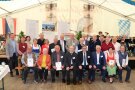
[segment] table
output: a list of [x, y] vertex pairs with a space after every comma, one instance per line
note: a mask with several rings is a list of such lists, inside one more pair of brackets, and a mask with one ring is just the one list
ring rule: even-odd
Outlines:
[[0, 80], [2, 80], [2, 90], [4, 90], [4, 78], [8, 73], [9, 72], [10, 72], [9, 66], [7, 65], [2, 66], [4, 65], [0, 65]]
[[5, 55], [1, 55], [0, 53], [0, 65], [1, 63], [2, 62], [6, 62], [4, 63], [8, 64], [7, 56]]
[[5, 55], [0, 55], [0, 58], [7, 58], [7, 56]]
[[129, 57], [129, 60], [135, 60], [135, 59], [134, 55], [133, 57]]

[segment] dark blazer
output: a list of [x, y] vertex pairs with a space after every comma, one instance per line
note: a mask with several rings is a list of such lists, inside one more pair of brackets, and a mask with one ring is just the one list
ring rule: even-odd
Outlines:
[[[79, 60], [78, 64], [79, 66], [82, 65], [83, 61], [83, 52], [82, 51], [78, 53], [78, 62]], [[92, 63], [91, 59], [92, 61], [91, 57], [91, 53], [87, 51], [86, 54], [88, 66], [89, 65], [93, 64]]]
[[37, 42], [37, 44], [39, 44], [41, 48], [44, 43], [45, 39], [41, 40], [42, 39], [38, 39]]
[[72, 65], [74, 68], [75, 69], [79, 68], [78, 67], [78, 57], [76, 53], [74, 52], [71, 56], [71, 53], [67, 52], [65, 55], [65, 63], [66, 67], [70, 67], [71, 65], [71, 60], [72, 58], [73, 65]]
[[[66, 40], [64, 40], [64, 44], [65, 54], [67, 52], [66, 47]], [[58, 44], [61, 46], [61, 50], [62, 52], [62, 47], [60, 41], [61, 40], [58, 40]]]
[[[53, 52], [51, 56], [51, 58], [52, 62], [51, 60], [52, 66], [55, 66], [55, 64], [57, 61], [57, 53], [55, 52]], [[65, 63], [64, 56], [65, 58], [65, 56], [63, 52], [61, 50], [60, 52], [60, 61], [62, 64], [62, 66], [66, 66], [64, 65]]]
[[91, 40], [89, 43], [88, 50], [88, 51], [92, 52], [96, 51], [96, 45], [101, 45], [100, 39], [99, 41], [98, 38], [95, 42]]
[[60, 50], [61, 50], [61, 46], [57, 43], [58, 44], [51, 43], [49, 46], [49, 52], [48, 52], [50, 56], [52, 54], [51, 49], [54, 49], [55, 46], [58, 45], [60, 46]]
[[[105, 66], [106, 65], [106, 61], [105, 56], [103, 52], [100, 52], [99, 58], [99, 62], [101, 66]], [[92, 65], [97, 65], [97, 54], [98, 53], [94, 52], [92, 54]]]
[[89, 41], [87, 40], [85, 40], [85, 45], [89, 45]]
[[82, 48], [82, 46], [79, 42], [78, 46], [78, 50], [81, 50]]

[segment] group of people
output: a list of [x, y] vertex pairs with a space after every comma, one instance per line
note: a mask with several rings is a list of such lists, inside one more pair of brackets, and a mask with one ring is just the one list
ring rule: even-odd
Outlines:
[[[104, 36], [103, 34], [99, 35], [93, 35], [88, 41], [88, 36], [83, 34], [79, 41], [76, 39], [74, 34], [71, 34], [69, 39], [68, 40], [64, 40], [64, 34], [60, 35], [60, 39], [59, 41], [57, 37], [54, 38], [53, 43], [49, 43], [49, 40], [44, 38], [44, 36], [41, 32], [39, 39], [33, 39], [33, 43], [32, 44], [30, 36], [22, 37], [21, 38], [19, 43], [15, 40], [15, 36], [12, 32], [8, 41], [6, 41], [6, 50], [7, 58], [9, 62], [10, 74], [12, 78], [14, 76], [12, 70], [15, 69], [16, 71], [16, 75], [20, 75], [21, 74], [23, 79], [24, 85], [26, 82], [28, 73], [32, 70], [33, 73], [34, 71], [34, 82], [47, 82], [48, 72], [50, 70], [52, 82], [54, 83], [56, 79], [54, 78], [59, 76], [60, 72], [62, 72], [62, 82], [67, 84], [68, 86], [71, 82], [71, 78], [70, 77], [72, 76], [72, 82], [74, 85], [78, 83], [80, 84], [82, 83], [85, 72], [87, 72], [88, 83], [90, 84], [95, 81], [95, 72], [97, 71], [101, 71], [102, 81], [105, 82], [108, 77], [110, 81], [108, 82], [113, 83], [114, 76], [118, 75], [119, 77], [119, 82], [121, 83], [123, 82], [122, 75], [122, 71], [125, 70], [127, 71], [125, 82], [129, 82], [130, 78], [131, 69], [128, 65], [128, 54], [126, 50], [126, 46], [123, 42], [123, 38], [122, 40], [122, 44], [117, 42], [117, 38], [116, 36], [112, 37], [108, 35]], [[21, 73], [15, 68], [19, 65], [20, 62], [23, 68]], [[73, 75], [71, 75], [72, 71]]]

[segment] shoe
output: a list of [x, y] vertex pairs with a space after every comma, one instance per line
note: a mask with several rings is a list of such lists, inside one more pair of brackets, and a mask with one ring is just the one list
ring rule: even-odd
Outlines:
[[106, 80], [104, 79], [101, 80], [104, 82], [106, 82]]
[[48, 82], [46, 81], [48, 80], [43, 80], [44, 83]]
[[55, 79], [52, 79], [52, 83], [55, 83]]
[[33, 82], [37, 84], [39, 82], [35, 80], [33, 80], [35, 81]]
[[125, 82], [130, 83], [130, 81], [129, 80], [125, 80]]
[[10, 76], [13, 77], [14, 77], [12, 72], [11, 74], [10, 72]]
[[79, 81], [78, 84], [82, 84], [82, 81]]
[[26, 80], [23, 80], [23, 83], [26, 84]]
[[118, 81], [121, 83], [123, 83], [123, 81], [121, 80]]
[[73, 84], [76, 85], [77, 84], [76, 81], [73, 81]]
[[114, 81], [110, 81], [110, 84], [114, 83], [112, 82]]
[[65, 83], [66, 82], [65, 79], [62, 79], [62, 82]]
[[67, 85], [70, 85], [70, 82], [67, 82]]
[[88, 83], [91, 84], [93, 82], [89, 80], [88, 79]]

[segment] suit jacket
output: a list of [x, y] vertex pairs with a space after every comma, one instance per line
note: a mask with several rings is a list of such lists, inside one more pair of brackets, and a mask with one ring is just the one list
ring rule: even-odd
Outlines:
[[[53, 52], [51, 56], [52, 64], [52, 66], [55, 66], [55, 64], [57, 61], [57, 53], [55, 52]], [[62, 64], [62, 66], [65, 66], [65, 61], [64, 57], [66, 56], [64, 54], [61, 50], [60, 52], [60, 61]]]
[[[100, 52], [99, 58], [99, 62], [101, 66], [105, 66], [106, 65], [106, 61], [105, 56], [103, 52]], [[94, 52], [92, 54], [92, 65], [97, 65], [97, 54], [98, 53]]]
[[92, 52], [96, 51], [96, 45], [101, 45], [101, 42], [98, 40], [95, 41], [97, 42], [91, 41], [90, 42], [88, 48], [89, 51]]
[[37, 44], [39, 44], [41, 48], [44, 43], [45, 39], [41, 40], [42, 39], [38, 39], [37, 42]]
[[60, 51], [61, 49], [61, 47], [60, 44], [56, 43], [58, 44], [51, 43], [49, 46], [49, 52], [48, 52], [50, 56], [52, 53], [51, 49], [54, 49], [55, 46], [58, 45], [60, 46]]
[[[74, 69], [77, 69], [78, 67], [78, 57], [76, 53], [74, 52], [71, 56], [71, 53], [67, 52], [65, 56], [65, 66], [68, 67], [73, 66]], [[73, 64], [71, 66], [71, 59], [72, 61]]]
[[[22, 57], [21, 60], [21, 61], [23, 65], [21, 66], [26, 67], [28, 67], [24, 65], [28, 63], [27, 62], [28, 58], [30, 58], [27, 52], [25, 52]], [[37, 65], [36, 61], [36, 57], [34, 53], [31, 53], [33, 60], [33, 65], [37, 66], [35, 65]]]
[[[46, 56], [46, 67], [47, 65], [49, 70], [51, 67], [51, 58], [49, 54]], [[38, 59], [37, 64], [39, 66], [43, 65], [42, 64], [43, 56], [43, 54], [41, 54]]]
[[87, 45], [89, 45], [89, 41], [87, 40], [85, 40], [85, 45], [89, 46]]
[[78, 46], [78, 50], [81, 50], [82, 48], [82, 46], [79, 42]]
[[[64, 39], [64, 44], [65, 54], [67, 52], [66, 47], [66, 41]], [[58, 43], [61, 47], [61, 51], [62, 51], [62, 47], [59, 39], [58, 42]]]
[[9, 39], [6, 44], [6, 54], [8, 57], [12, 57], [14, 52], [15, 53], [16, 53], [17, 56], [18, 54], [17, 50], [18, 52], [17, 43], [15, 40], [16, 47], [15, 45], [16, 49], [15, 50], [17, 51], [13, 52], [14, 51], [13, 47], [14, 47], [12, 44], [11, 40]]
[[[78, 58], [79, 64], [78, 62], [79, 66], [82, 65], [83, 61], [83, 51], [82, 51], [78, 53]], [[87, 51], [86, 54], [88, 66], [89, 65], [93, 64], [92, 63], [92, 58], [91, 60], [92, 56], [91, 58], [91, 53]]]

